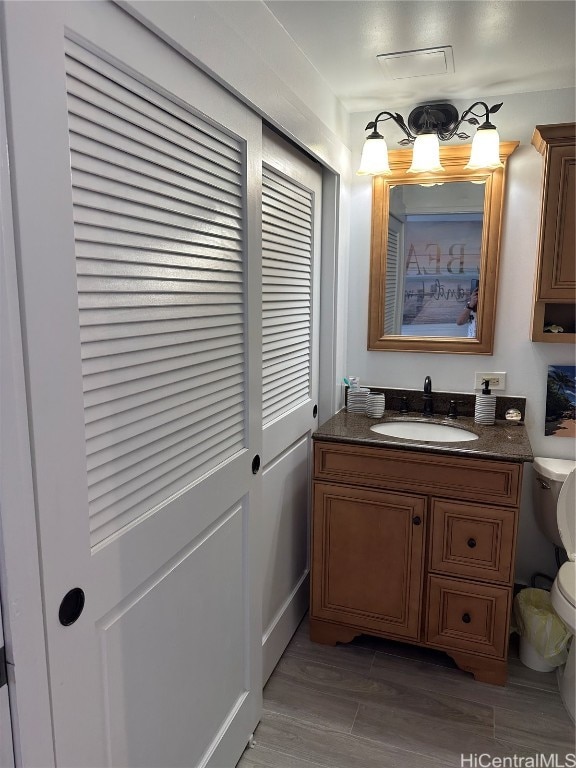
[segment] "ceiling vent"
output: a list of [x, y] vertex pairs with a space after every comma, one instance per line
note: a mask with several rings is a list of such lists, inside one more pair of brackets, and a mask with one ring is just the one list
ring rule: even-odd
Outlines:
[[387, 78], [394, 80], [405, 79], [427, 76], [436, 76], [455, 72], [452, 46], [442, 46], [444, 47], [431, 48], [377, 55], [377, 60], [385, 71]]

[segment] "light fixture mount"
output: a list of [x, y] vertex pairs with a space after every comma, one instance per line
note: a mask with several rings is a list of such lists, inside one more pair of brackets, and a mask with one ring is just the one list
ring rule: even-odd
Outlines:
[[436, 132], [448, 133], [457, 125], [459, 117], [457, 109], [451, 103], [434, 103], [434, 104], [418, 106], [411, 111], [407, 120], [408, 127], [413, 134], [418, 135], [432, 122]]

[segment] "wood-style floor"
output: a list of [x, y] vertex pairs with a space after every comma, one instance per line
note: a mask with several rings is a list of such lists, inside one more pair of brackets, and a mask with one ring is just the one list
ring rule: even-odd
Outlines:
[[[433, 651], [364, 636], [347, 645], [332, 647], [310, 643], [306, 618], [301, 624], [264, 689], [264, 714], [254, 736], [255, 745], [245, 751], [236, 768], [447, 768], [451, 766], [474, 766], [474, 762], [461, 762], [461, 755], [519, 756], [558, 753], [558, 763], [531, 763], [543, 765], [563, 765], [565, 755], [575, 751], [575, 729], [561, 702], [554, 673], [537, 673], [523, 666], [513, 650], [509, 666], [509, 682], [505, 688], [475, 682], [470, 674], [460, 671], [446, 655]], [[523, 765], [509, 761], [503, 765]]]

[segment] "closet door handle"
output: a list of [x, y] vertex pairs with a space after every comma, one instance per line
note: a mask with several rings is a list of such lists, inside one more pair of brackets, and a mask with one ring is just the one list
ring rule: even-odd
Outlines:
[[413, 525], [419, 526], [420, 525], [422, 521], [420, 516], [417, 515], [412, 518]]
[[75, 587], [67, 592], [63, 598], [59, 608], [59, 620], [62, 626], [70, 626], [75, 623], [83, 611], [85, 603], [85, 593], [81, 588]]

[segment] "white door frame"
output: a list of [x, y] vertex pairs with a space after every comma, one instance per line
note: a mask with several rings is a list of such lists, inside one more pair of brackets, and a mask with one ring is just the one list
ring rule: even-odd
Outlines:
[[54, 759], [40, 577], [38, 544], [26, 396], [26, 381], [24, 368], [13, 221], [9, 159], [2, 69], [0, 63], [0, 489], [0, 589], [3, 601], [4, 627], [16, 765], [54, 766]]

